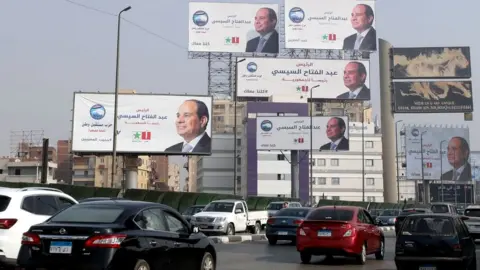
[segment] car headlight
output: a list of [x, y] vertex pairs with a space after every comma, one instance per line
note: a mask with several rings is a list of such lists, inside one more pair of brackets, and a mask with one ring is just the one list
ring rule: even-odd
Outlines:
[[216, 219], [215, 217], [215, 222], [222, 222], [226, 220], [226, 217], [217, 217]]

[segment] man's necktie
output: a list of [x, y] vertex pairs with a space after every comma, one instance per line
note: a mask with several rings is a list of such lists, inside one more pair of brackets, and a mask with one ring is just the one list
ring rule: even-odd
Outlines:
[[267, 41], [263, 38], [260, 38], [256, 51], [257, 52], [262, 52], [264, 46], [266, 42]]
[[330, 148], [330, 150], [336, 150], [336, 146], [338, 146], [334, 143], [331, 143]]
[[357, 34], [357, 36], [354, 46], [354, 50], [359, 50], [361, 43], [363, 39], [363, 36], [359, 34]]
[[185, 144], [182, 149], [182, 152], [186, 153], [190, 152], [193, 148], [190, 144]]
[[457, 181], [457, 179], [459, 175], [457, 171], [455, 169], [453, 172], [453, 179], [451, 180], [456, 181]]
[[349, 92], [349, 99], [355, 99], [356, 97], [355, 93], [351, 92]]

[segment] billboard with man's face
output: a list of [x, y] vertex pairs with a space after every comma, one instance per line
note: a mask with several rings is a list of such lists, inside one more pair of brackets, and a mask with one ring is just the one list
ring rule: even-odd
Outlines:
[[410, 180], [434, 180], [459, 181], [463, 182], [472, 181], [470, 157], [469, 134], [469, 129], [464, 127], [456, 128], [422, 127], [406, 127], [406, 178]]
[[[182, 155], [211, 155], [211, 134], [210, 114], [212, 106], [212, 98], [208, 96], [185, 96], [130, 94], [120, 94], [118, 98], [117, 131], [117, 152], [124, 154], [159, 154]], [[74, 93], [72, 140], [72, 152], [78, 154], [95, 154], [100, 153], [107, 154], [113, 151], [114, 94], [100, 93]]]

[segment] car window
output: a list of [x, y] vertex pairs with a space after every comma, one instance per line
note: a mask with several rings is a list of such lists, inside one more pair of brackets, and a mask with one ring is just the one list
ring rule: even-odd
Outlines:
[[188, 234], [188, 229], [182, 221], [170, 213], [168, 212], [164, 212], [164, 216], [166, 220], [168, 226], [168, 230], [171, 232]]
[[147, 209], [142, 211], [134, 218], [134, 222], [142, 229], [146, 230], [163, 231], [168, 231], [168, 230], [164, 221], [163, 217], [163, 213], [161, 209], [155, 208], [150, 208], [152, 209]]
[[468, 236], [468, 231], [464, 229], [462, 222], [458, 219], [455, 219], [455, 227], [458, 233], [458, 235], [460, 239], [464, 238]]
[[283, 203], [271, 203], [267, 206], [266, 210], [279, 210], [283, 208]]
[[60, 211], [61, 210], [67, 208], [75, 204], [77, 204], [76, 203], [67, 198], [59, 196], [57, 198]]
[[415, 217], [409, 216], [404, 222], [401, 231], [403, 235], [453, 235], [455, 234], [455, 227], [454, 222], [452, 218], [444, 217]]
[[203, 207], [196, 207], [194, 208], [193, 209], [193, 214], [195, 214], [201, 212], [203, 212], [201, 211], [205, 208]]
[[66, 223], [90, 223], [103, 224], [114, 223], [120, 216], [124, 212], [123, 208], [112, 206], [87, 206], [82, 204], [78, 204], [69, 208], [68, 208], [54, 216], [50, 220], [51, 222]]
[[11, 200], [11, 198], [7, 196], [1, 195], [0, 196], [0, 212], [1, 212], [5, 211], [8, 207]]
[[369, 211], [363, 210], [363, 214], [365, 218], [367, 224], [369, 224], [374, 225], [375, 223], [373, 219], [368, 212]]
[[29, 196], [24, 198], [21, 207], [24, 210], [33, 214], [50, 216], [55, 214], [59, 210], [55, 196], [45, 195], [39, 196]]
[[308, 220], [329, 220], [346, 221], [350, 221], [353, 219], [354, 213], [352, 210], [339, 209], [331, 208], [327, 208], [325, 209], [318, 209], [314, 210], [311, 212], [309, 214], [306, 218]]
[[432, 212], [435, 213], [448, 213], [450, 212], [449, 209], [448, 205], [432, 205], [431, 208]]
[[464, 211], [464, 215], [466, 216], [473, 217], [480, 217], [480, 207], [479, 209], [473, 208], [475, 209], [467, 209]]
[[208, 204], [203, 211], [208, 212], [221, 212], [232, 213], [234, 207], [234, 203], [228, 202], [213, 202], [209, 204]]
[[244, 211], [242, 203], [237, 203], [235, 207], [235, 213], [239, 208], [241, 211], [241, 213], [244, 213]]

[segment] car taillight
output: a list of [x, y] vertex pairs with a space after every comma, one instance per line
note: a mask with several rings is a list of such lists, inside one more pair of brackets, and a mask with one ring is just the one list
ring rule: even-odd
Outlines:
[[93, 236], [88, 239], [86, 241], [84, 246], [90, 248], [119, 248], [121, 247], [121, 243], [125, 240], [126, 236], [127, 235], [121, 234], [113, 234], [109, 235], [101, 235]]
[[353, 228], [348, 230], [344, 233], [343, 237], [349, 237], [354, 236], [355, 232], [355, 228], [354, 230]]
[[299, 228], [298, 231], [300, 236], [306, 236], [306, 233], [303, 228]]
[[14, 225], [16, 224], [17, 220], [18, 219], [0, 219], [0, 229], [9, 229]]
[[274, 218], [270, 218], [267, 220], [267, 224], [271, 224], [270, 225], [274, 224], [275, 219]]
[[40, 245], [41, 243], [40, 238], [37, 234], [26, 232], [27, 233], [23, 233], [21, 243], [23, 245]]
[[299, 225], [303, 223], [303, 220], [301, 219], [297, 219], [296, 221], [295, 219], [293, 223], [297, 225]]
[[460, 244], [454, 244], [452, 247], [455, 252], [461, 252], [462, 250], [462, 248]]

